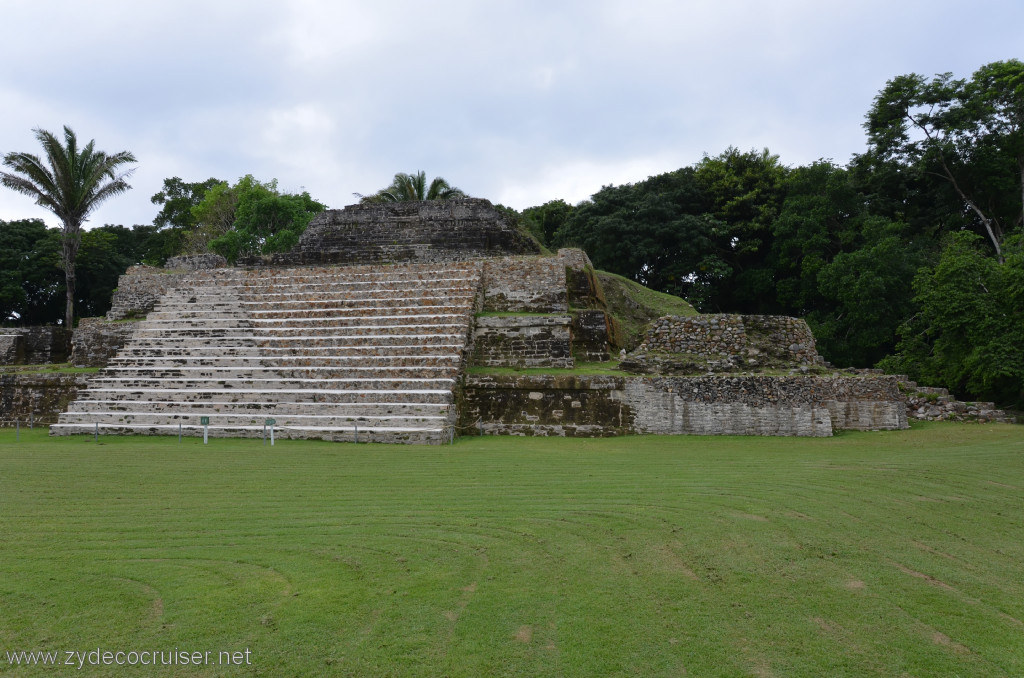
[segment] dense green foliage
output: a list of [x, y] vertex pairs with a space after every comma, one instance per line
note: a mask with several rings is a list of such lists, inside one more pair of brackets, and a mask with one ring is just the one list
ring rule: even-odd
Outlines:
[[[0, 241], [6, 246], [0, 249], [0, 323], [15, 323], [23, 325], [56, 324], [62, 319], [66, 294], [65, 279], [60, 266], [61, 229], [47, 228], [41, 220], [22, 220], [9, 222], [0, 221]], [[106, 225], [82, 232], [75, 262], [75, 307], [79, 317], [101, 316], [109, 310], [112, 293], [117, 286], [118, 278], [129, 266], [142, 263], [159, 266], [167, 257], [167, 230], [159, 231], [153, 226], [136, 226], [130, 229], [122, 226]]]
[[[142, 438], [49, 438], [44, 430], [0, 430], [0, 573], [0, 634], [4, 650], [251, 650], [250, 666], [150, 667], [88, 666], [80, 673], [95, 676], [592, 676], [1018, 676], [1024, 674], [1024, 502], [1024, 427], [934, 423], [899, 432], [848, 433], [829, 439], [674, 436], [591, 439], [465, 437], [452, 446], [392, 446], [280, 440], [273, 448], [256, 440]], [[75, 675], [75, 670], [20, 666], [12, 676]]]
[[[684, 296], [703, 311], [780, 314], [806, 317], [815, 333], [823, 356], [839, 365], [869, 367], [886, 357], [885, 366], [905, 370], [920, 381], [949, 387], [959, 394], [1024, 407], [1024, 375], [1019, 368], [1022, 301], [1010, 291], [1016, 271], [1012, 250], [1024, 226], [1024, 63], [1014, 60], [985, 65], [968, 80], [955, 80], [949, 73], [930, 80], [915, 74], [895, 77], [875, 99], [867, 115], [868, 150], [843, 167], [827, 160], [800, 167], [785, 167], [768, 150], [743, 152], [733, 148], [692, 165], [633, 184], [605, 187], [573, 208], [556, 201], [523, 211], [535, 233], [549, 246], [577, 245], [587, 250], [595, 265], [662, 291]], [[954, 293], [971, 312], [971, 338], [943, 320], [934, 301]], [[983, 284], [954, 286], [941, 275], [952, 259], [991, 279]], [[971, 231], [984, 237], [990, 249], [971, 248], [972, 258], [964, 260], [964, 240], [950, 237]], [[999, 332], [999, 340], [984, 340], [982, 331]]]
[[205, 251], [198, 243], [203, 243], [209, 250], [220, 254], [233, 264], [239, 257], [288, 251], [294, 247], [314, 216], [325, 209], [325, 205], [313, 200], [306, 191], [299, 194], [284, 194], [278, 191], [276, 179], [265, 183], [257, 181], [250, 175], [245, 175], [233, 187], [222, 181], [208, 190], [200, 203], [191, 209], [197, 228], [188, 235], [192, 251]]
[[1003, 246], [1004, 262], [1000, 263], [986, 251], [981, 237], [972, 233], [960, 232], [951, 235], [935, 267], [922, 268], [914, 281], [915, 300], [920, 310], [900, 328], [900, 342], [897, 354], [882, 362], [887, 368], [919, 374], [927, 382], [948, 384], [957, 391], [983, 393], [1001, 402], [1024, 402], [1024, 236], [1016, 235], [1005, 239]]
[[3, 164], [10, 172], [0, 172], [0, 184], [15, 191], [32, 197], [36, 203], [52, 212], [62, 223], [60, 257], [61, 265], [65, 273], [65, 312], [63, 320], [65, 328], [73, 326], [76, 279], [76, 260], [82, 237], [82, 226], [94, 209], [107, 199], [125, 192], [131, 188], [127, 181], [133, 170], [124, 170], [123, 166], [137, 161], [128, 150], [110, 154], [95, 149], [94, 139], [80, 149], [76, 134], [65, 125], [63, 140], [46, 130], [35, 129], [35, 135], [45, 154], [45, 160], [33, 154], [24, 152], [11, 152], [4, 155]]
[[425, 172], [421, 170], [413, 174], [403, 173], [396, 173], [391, 184], [373, 194], [364, 196], [360, 194], [356, 194], [361, 203], [379, 203], [449, 199], [467, 197], [463, 191], [450, 185], [446, 180], [440, 177], [435, 177], [428, 185]]

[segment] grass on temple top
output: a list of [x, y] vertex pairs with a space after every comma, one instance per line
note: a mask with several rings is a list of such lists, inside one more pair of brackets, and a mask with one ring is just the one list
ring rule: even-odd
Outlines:
[[[7, 666], [18, 651], [83, 652], [211, 652], [211, 664], [163, 667], [85, 666], [89, 676], [157, 675], [362, 676], [1024, 676], [1024, 426], [933, 423], [898, 432], [844, 433], [833, 438], [629, 437], [598, 439], [468, 437], [448, 446], [361, 445], [285, 440], [270, 448], [259, 440], [148, 438], [49, 438], [44, 430], [0, 430], [0, 636], [2, 671], [14, 676], [53, 676], [54, 667]], [[219, 653], [249, 650], [250, 666], [218, 665]]]

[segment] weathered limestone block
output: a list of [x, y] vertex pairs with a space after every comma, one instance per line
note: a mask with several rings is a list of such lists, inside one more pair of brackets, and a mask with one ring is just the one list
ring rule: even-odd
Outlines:
[[80, 389], [84, 389], [89, 375], [52, 373], [48, 374], [20, 374], [0, 375], [0, 426], [14, 426], [16, 421], [25, 427], [31, 420], [38, 424], [50, 424], [56, 422], [59, 414], [64, 411]]
[[633, 433], [634, 414], [628, 404], [611, 398], [610, 393], [622, 386], [622, 378], [589, 376], [563, 375], [516, 375], [510, 376], [466, 375], [459, 410], [459, 426], [463, 435], [471, 435], [478, 430], [489, 434], [535, 436], [598, 437]]
[[634, 372], [669, 374], [708, 370], [720, 371], [749, 367], [824, 365], [824, 361], [817, 353], [813, 336], [805, 321], [797, 318], [778, 316], [720, 314], [705, 314], [694, 316], [665, 316], [653, 322], [641, 344], [622, 364], [623, 369]]
[[[48, 325], [10, 328], [0, 328], [0, 335], [20, 338], [0, 341], [0, 364], [42, 364], [63, 362], [67, 357], [65, 333], [62, 327]], [[6, 352], [8, 359], [3, 357]], [[5, 342], [8, 348], [4, 349]]]
[[485, 261], [483, 271], [484, 311], [509, 312], [563, 313], [569, 311], [566, 283], [566, 268], [558, 259], [550, 257], [505, 257]]
[[486, 316], [477, 318], [473, 333], [471, 356], [472, 364], [496, 367], [547, 367], [570, 368], [574, 365], [571, 349], [571, 315], [547, 315], [543, 316]]
[[838, 429], [898, 429], [907, 427], [904, 405], [894, 378], [730, 376], [668, 377], [663, 378], [532, 375], [466, 375], [460, 421], [467, 434], [476, 429], [498, 434], [596, 436], [628, 433], [736, 435], [829, 436]]
[[227, 261], [224, 257], [217, 254], [210, 253], [202, 254], [185, 255], [176, 257], [172, 257], [167, 260], [164, 266], [165, 269], [189, 271], [223, 268], [227, 266]]
[[572, 349], [575, 356], [586, 362], [601, 362], [609, 360], [609, 335], [606, 312], [600, 310], [572, 311]]
[[107, 321], [103, 318], [82, 318], [73, 334], [71, 362], [75, 367], [105, 367], [133, 335], [139, 323], [122, 321], [116, 322]]
[[558, 250], [557, 259], [566, 265], [566, 280], [569, 303], [571, 307], [581, 309], [606, 309], [607, 304], [602, 287], [588, 256], [582, 249], [564, 248]]
[[176, 272], [148, 266], [132, 266], [120, 277], [112, 298], [112, 306], [106, 316], [107, 320], [118, 320], [135, 317], [143, 317], [152, 310], [163, 295], [180, 286], [190, 276], [190, 272]]
[[24, 363], [25, 353], [25, 342], [24, 337], [20, 334], [0, 334], [0, 365], [12, 365]]

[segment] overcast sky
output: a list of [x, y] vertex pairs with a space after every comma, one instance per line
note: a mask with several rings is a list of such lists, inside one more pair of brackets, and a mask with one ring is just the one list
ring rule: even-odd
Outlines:
[[[517, 1], [399, 1], [347, 2], [339, 0], [224, 1], [0, 0], [0, 153], [39, 150], [31, 129], [38, 127], [58, 133], [65, 124], [106, 152], [130, 150], [139, 160], [129, 193], [110, 200], [94, 213], [89, 225], [150, 223], [158, 209], [149, 200], [168, 176], [196, 182], [211, 177], [233, 181], [248, 173], [338, 208], [354, 202], [353, 193], [373, 193], [400, 170], [444, 177], [471, 195], [520, 209], [558, 198], [577, 204], [605, 185], [632, 182], [694, 163], [734, 145], [742, 150], [768, 148], [791, 167], [828, 157], [842, 164], [864, 149], [863, 116], [885, 82], [898, 74], [952, 72], [964, 78], [986, 62], [1024, 57], [1024, 3], [1019, 0], [901, 0]], [[0, 188], [0, 219], [39, 217], [56, 226], [56, 220], [26, 197]]]

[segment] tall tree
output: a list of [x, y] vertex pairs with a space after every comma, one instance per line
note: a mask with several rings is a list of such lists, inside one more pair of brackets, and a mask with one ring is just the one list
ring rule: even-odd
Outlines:
[[728, 265], [719, 255], [713, 241], [726, 225], [707, 213], [705, 197], [697, 182], [693, 168], [683, 169], [651, 177], [640, 183], [605, 187], [575, 207], [553, 237], [553, 247], [578, 246], [586, 250], [596, 267], [628, 277], [653, 289], [686, 297], [698, 307], [706, 307], [710, 296], [730, 273]]
[[261, 183], [251, 175], [245, 175], [233, 186], [223, 183], [216, 185], [207, 192], [202, 202], [192, 209], [198, 227], [188, 235], [192, 251], [212, 251], [220, 254], [233, 263], [242, 256], [288, 251], [298, 243], [299, 238], [315, 215], [327, 207], [311, 198], [307, 192], [299, 194], [283, 194], [278, 191], [276, 180]]
[[63, 297], [62, 272], [59, 265], [60, 238], [58, 228], [49, 229], [39, 218], [6, 222], [0, 221], [0, 281], [0, 324], [30, 325], [56, 323], [62, 315]]
[[524, 209], [522, 215], [527, 228], [546, 246], [551, 245], [556, 231], [567, 221], [573, 210], [573, 206], [560, 199], [550, 201], [542, 205]]
[[371, 195], [366, 196], [355, 194], [359, 198], [361, 203], [381, 203], [411, 201], [440, 200], [467, 197], [465, 193], [459, 189], [451, 186], [444, 178], [436, 177], [427, 185], [425, 172], [421, 170], [414, 174], [400, 173], [395, 174], [392, 184]]
[[947, 387], [961, 396], [965, 394], [1019, 408], [1024, 407], [1024, 295], [1024, 235], [1011, 235], [1004, 242], [1004, 263], [1000, 263], [983, 249], [981, 236], [968, 232], [951, 233], [935, 267], [922, 267], [914, 280], [913, 287], [920, 310], [908, 318], [900, 330], [901, 337], [896, 354], [883, 360], [881, 365], [890, 371], [907, 373], [916, 380]]
[[975, 72], [970, 80], [955, 80], [949, 72], [929, 80], [918, 74], [903, 75], [891, 80], [874, 101], [865, 123], [872, 151], [884, 160], [894, 160], [906, 166], [941, 177], [953, 188], [970, 216], [989, 241], [999, 261], [1003, 261], [1002, 242], [1007, 234], [1024, 223], [1024, 63], [1016, 60], [987, 64]]
[[151, 203], [162, 206], [152, 224], [158, 228], [172, 227], [187, 230], [196, 227], [196, 221], [192, 211], [193, 207], [200, 204], [208, 191], [223, 181], [212, 177], [202, 182], [186, 182], [177, 177], [172, 177], [164, 180], [162, 190], [151, 197]]
[[711, 301], [714, 307], [732, 312], [760, 313], [770, 309], [774, 295], [774, 275], [767, 262], [770, 255], [771, 227], [780, 210], [784, 194], [784, 182], [789, 170], [767, 149], [745, 152], [731, 147], [718, 156], [703, 158], [695, 167], [695, 177], [705, 196], [708, 214], [725, 225], [715, 232], [714, 242], [718, 255], [731, 269], [730, 278], [714, 290]]
[[127, 180], [134, 169], [122, 169], [126, 165], [137, 161], [128, 150], [110, 154], [96, 150], [94, 139], [80, 149], [75, 133], [65, 125], [63, 144], [53, 133], [37, 128], [34, 132], [45, 153], [45, 161], [38, 156], [29, 153], [11, 152], [4, 156], [3, 163], [11, 172], [0, 172], [0, 184], [36, 199], [36, 203], [53, 212], [62, 223], [62, 239], [61, 262], [66, 281], [66, 303], [64, 325], [69, 331], [73, 326], [75, 290], [75, 261], [81, 240], [82, 226], [94, 209], [107, 199], [131, 189]]

